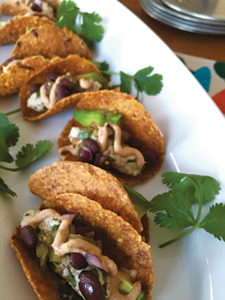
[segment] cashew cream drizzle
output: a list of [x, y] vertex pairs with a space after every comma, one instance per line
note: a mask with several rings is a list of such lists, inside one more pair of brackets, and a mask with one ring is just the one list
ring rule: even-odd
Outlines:
[[[58, 76], [57, 78], [53, 85], [52, 85], [49, 96], [47, 95], [47, 91], [45, 85], [46, 84], [41, 85], [40, 90], [40, 98], [42, 102], [43, 105], [48, 109], [50, 109], [55, 105], [56, 101], [56, 89], [62, 80], [72, 74], [68, 73], [64, 74], [66, 75]], [[101, 86], [97, 81], [95, 81], [92, 79], [91, 78], [87, 80], [83, 78], [80, 78], [79, 81], [81, 88], [88, 90], [98, 90], [102, 87]], [[10, 62], [9, 66], [11, 64]]]
[[135, 155], [137, 159], [137, 165], [139, 169], [141, 169], [145, 163], [144, 158], [141, 152], [135, 148], [127, 146], [122, 146], [122, 140], [121, 142], [122, 136], [122, 131], [119, 125], [115, 124], [113, 124], [105, 123], [103, 127], [102, 126], [99, 133], [98, 131], [98, 141], [101, 146], [101, 149], [103, 149], [103, 153], [105, 151], [107, 146], [108, 140], [108, 135], [107, 126], [110, 126], [114, 131], [115, 136], [114, 139], [114, 151], [121, 156], [126, 157], [133, 155]]
[[25, 226], [30, 225], [35, 229], [42, 221], [49, 217], [54, 218], [61, 220], [61, 222], [53, 242], [52, 247], [56, 255], [61, 256], [73, 252], [82, 251], [93, 254], [101, 260], [104, 271], [105, 271], [109, 274], [107, 278], [109, 293], [106, 299], [113, 300], [133, 300], [137, 298], [141, 291], [141, 285], [140, 281], [136, 281], [133, 285], [132, 291], [127, 295], [123, 295], [119, 293], [118, 288], [121, 281], [120, 271], [118, 269], [115, 263], [111, 259], [106, 256], [102, 255], [101, 249], [85, 240], [79, 238], [66, 241], [69, 234], [69, 228], [72, 222], [73, 217], [64, 219], [62, 217], [56, 210], [52, 209], [45, 209], [40, 211], [36, 211], [33, 216], [28, 217], [27, 221], [22, 225]]

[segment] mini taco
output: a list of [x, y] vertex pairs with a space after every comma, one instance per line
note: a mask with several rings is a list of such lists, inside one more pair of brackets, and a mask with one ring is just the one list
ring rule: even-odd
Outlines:
[[44, 14], [35, 13], [37, 14], [19, 15], [12, 18], [2, 26], [0, 26], [0, 45], [4, 45], [9, 44], [16, 43], [17, 40], [30, 29], [34, 27], [36, 27], [47, 24], [52, 24], [53, 22], [48, 17], [43, 15]]
[[74, 193], [79, 194], [97, 202], [100, 203], [103, 208], [110, 210], [122, 217], [126, 221], [130, 223], [140, 234], [143, 229], [139, 216], [127, 193], [119, 181], [109, 173], [99, 168], [92, 165], [80, 162], [63, 161], [53, 162], [52, 166], [46, 166], [40, 169], [31, 176], [28, 184], [31, 192], [43, 199], [48, 198], [53, 198], [60, 194], [67, 193]]
[[34, 27], [26, 33], [21, 36], [17, 41], [11, 55], [20, 58], [24, 58], [28, 56], [41, 55], [47, 58], [51, 58], [54, 56], [65, 57], [71, 54], [76, 54], [82, 57], [89, 59], [91, 58], [91, 53], [86, 44], [80, 37], [65, 27], [61, 29], [53, 23], [51, 24], [47, 24], [36, 27]]
[[0, 97], [10, 95], [19, 92], [20, 87], [31, 77], [36, 73], [42, 69], [61, 59], [56, 57], [49, 60], [41, 56], [32, 56], [34, 57], [29, 57], [22, 59], [18, 59], [15, 57], [11, 57], [4, 62], [0, 68]]
[[[42, 70], [27, 81], [21, 88], [19, 98], [22, 116], [25, 119], [31, 121], [36, 121], [47, 117], [68, 108], [74, 107], [76, 102], [80, 99], [85, 92], [102, 88], [107, 87], [108, 83], [101, 74], [100, 70], [95, 65], [89, 61], [76, 55], [71, 55], [66, 58], [59, 61]], [[71, 102], [71, 96], [73, 99]]]
[[[131, 225], [112, 212], [104, 209], [99, 204], [80, 195], [72, 194], [61, 194], [54, 198], [46, 199], [42, 202], [40, 210], [30, 210], [25, 213], [19, 227], [15, 229], [11, 241], [11, 246], [15, 251], [27, 277], [39, 299], [45, 300], [74, 299], [75, 295], [79, 295], [78, 299], [151, 299], [150, 293], [153, 285], [154, 277], [149, 245], [143, 242], [140, 236]], [[63, 286], [59, 283], [62, 278]]]
[[52, 18], [56, 17], [57, 15], [57, 10], [60, 5], [60, 1], [58, 0], [44, 0], [46, 1], [40, 0], [5, 0], [0, 6], [0, 14], [7, 15], [15, 15], [28, 13], [37, 12], [41, 12], [46, 15]]
[[66, 126], [62, 132], [58, 140], [59, 156], [59, 160], [79, 160], [90, 163], [108, 170], [112, 173], [122, 182], [129, 185], [141, 183], [147, 180], [159, 170], [164, 158], [164, 143], [161, 135], [157, 127], [152, 119], [141, 103], [137, 101], [130, 95], [116, 91], [110, 91], [104, 90], [87, 94], [83, 94], [82, 98], [77, 102], [74, 117]]

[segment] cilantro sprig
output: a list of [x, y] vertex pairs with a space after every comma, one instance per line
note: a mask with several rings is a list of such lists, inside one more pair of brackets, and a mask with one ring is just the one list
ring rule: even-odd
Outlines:
[[60, 28], [66, 27], [72, 31], [77, 34], [86, 41], [89, 45], [93, 43], [98, 42], [103, 38], [104, 33], [104, 29], [101, 24], [102, 18], [95, 12], [89, 13], [81, 11], [79, 7], [71, 0], [63, 0], [58, 10], [58, 17], [56, 21], [56, 25]]
[[139, 95], [142, 91], [149, 95], [154, 96], [160, 93], [162, 89], [163, 85], [162, 80], [163, 80], [163, 76], [162, 75], [157, 73], [153, 73], [154, 68], [151, 66], [146, 67], [139, 70], [133, 75], [130, 75], [122, 71], [118, 72], [120, 73], [110, 71], [108, 63], [104, 61], [105, 62], [99, 62], [93, 61], [93, 62], [100, 70], [103, 76], [108, 80], [112, 77], [110, 76], [115, 75], [119, 76], [120, 80], [120, 84], [116, 86], [112, 86], [112, 88], [117, 87], [119, 87], [121, 91], [130, 94], [132, 93], [132, 88], [134, 87], [135, 88], [137, 93], [135, 97], [138, 101]]
[[[40, 159], [48, 153], [52, 145], [50, 141], [45, 140], [36, 142], [37, 145], [27, 144], [20, 149], [17, 153], [15, 159], [10, 153], [10, 148], [16, 145], [18, 141], [19, 137], [19, 128], [14, 124], [9, 121], [7, 117], [2, 113], [0, 113], [0, 162], [11, 163], [15, 161], [16, 167], [11, 167], [0, 165], [0, 168], [5, 170], [12, 171], [17, 171], [22, 170], [28, 167], [33, 163]], [[0, 192], [4, 194], [8, 194], [12, 196], [16, 195], [7, 185], [1, 177], [0, 179]]]
[[[202, 215], [202, 209], [204, 204], [212, 202], [217, 194], [219, 194], [220, 186], [217, 180], [209, 176], [205, 176], [171, 172], [165, 172], [162, 177], [163, 183], [167, 185], [170, 189], [168, 192], [158, 195], [151, 200], [150, 205], [150, 211], [155, 213], [155, 223], [162, 227], [166, 228], [172, 231], [183, 231], [177, 237], [162, 244], [158, 247], [162, 248], [180, 240], [190, 234], [198, 228], [201, 228], [214, 235], [217, 239], [225, 241], [225, 205], [221, 203], [212, 205], [209, 209], [208, 213], [204, 218]], [[197, 215], [193, 212], [197, 206]]]

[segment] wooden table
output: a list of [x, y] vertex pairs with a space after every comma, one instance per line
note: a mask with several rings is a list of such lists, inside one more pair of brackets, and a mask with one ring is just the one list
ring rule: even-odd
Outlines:
[[152, 18], [142, 9], [140, 4], [140, 0], [118, 0], [123, 4], [132, 11], [158, 35], [173, 51], [192, 55], [225, 62], [225, 35], [211, 35], [192, 33], [181, 30], [176, 29], [166, 25]]

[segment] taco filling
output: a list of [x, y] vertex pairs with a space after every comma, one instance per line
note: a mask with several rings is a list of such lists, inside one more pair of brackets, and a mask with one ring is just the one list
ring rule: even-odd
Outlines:
[[30, 210], [25, 213], [20, 224], [20, 235], [26, 246], [36, 251], [36, 254], [40, 261], [41, 268], [47, 263], [48, 265], [68, 283], [71, 288], [61, 289], [61, 293], [62, 299], [72, 299], [75, 292], [83, 299], [112, 299], [116, 300], [125, 299], [136, 299], [141, 300], [145, 297], [142, 288], [141, 282], [136, 280], [137, 271], [124, 268], [119, 269], [113, 260], [102, 254], [102, 246], [101, 242], [94, 239], [94, 231], [84, 234], [76, 233], [76, 227], [73, 223], [73, 219], [77, 217], [73, 214], [60, 215], [55, 209], [45, 209], [43, 210]]
[[55, 104], [55, 103], [61, 99], [71, 95], [77, 93], [88, 91], [94, 91], [98, 90], [102, 88], [103, 84], [101, 79], [97, 73], [91, 73], [79, 75], [78, 76], [68, 73], [64, 75], [59, 75], [51, 72], [47, 76], [46, 81], [42, 84], [34, 84], [30, 86], [30, 96], [27, 101], [27, 106], [32, 109], [38, 112], [42, 112], [52, 108]]
[[[21, 0], [17, 1], [11, 0], [7, 0], [2, 3], [5, 5], [14, 6], [16, 7], [24, 5], [24, 7], [27, 7], [33, 11], [37, 12], [41, 12], [46, 15], [52, 18], [54, 18], [57, 12], [57, 7], [59, 6], [59, 2], [52, 0]], [[16, 9], [19, 10], [19, 8]]]
[[145, 160], [143, 154], [136, 148], [128, 146], [127, 143], [129, 139], [129, 135], [127, 131], [122, 130], [122, 115], [120, 114], [109, 112], [102, 110], [77, 110], [74, 114], [74, 119], [84, 127], [72, 127], [68, 138], [71, 144], [59, 148], [59, 158], [63, 161], [65, 158], [64, 153], [69, 152], [80, 160], [87, 162], [106, 169], [112, 167], [121, 172], [128, 175], [136, 176], [140, 174], [145, 164]]

